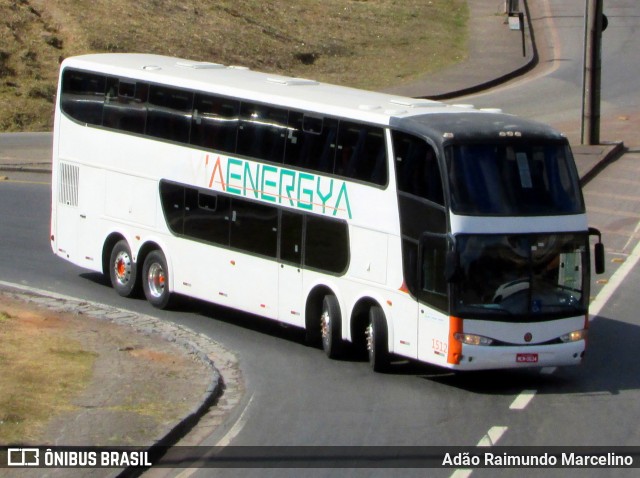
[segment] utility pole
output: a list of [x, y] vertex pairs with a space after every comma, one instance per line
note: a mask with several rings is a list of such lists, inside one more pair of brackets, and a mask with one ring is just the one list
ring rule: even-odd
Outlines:
[[582, 116], [581, 144], [597, 145], [600, 141], [600, 113], [601, 91], [601, 65], [602, 43], [602, 32], [606, 25], [603, 26], [603, 0], [586, 0], [585, 24], [584, 59]]

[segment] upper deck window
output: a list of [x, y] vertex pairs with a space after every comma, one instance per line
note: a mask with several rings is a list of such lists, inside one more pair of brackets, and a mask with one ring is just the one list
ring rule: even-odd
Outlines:
[[479, 143], [453, 145], [446, 149], [447, 167], [451, 193], [451, 208], [454, 213], [465, 215], [490, 215], [503, 216], [576, 214], [585, 212], [580, 190], [578, 177], [568, 145], [560, 142], [530, 143], [513, 141], [499, 144]]
[[62, 98], [61, 105], [63, 110], [72, 117], [81, 122], [96, 125], [101, 125], [102, 121], [105, 91], [106, 78], [102, 75], [81, 72], [66, 69], [63, 74], [62, 85]]

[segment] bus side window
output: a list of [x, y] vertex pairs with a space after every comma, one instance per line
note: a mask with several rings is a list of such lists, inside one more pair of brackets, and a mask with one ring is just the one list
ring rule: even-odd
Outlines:
[[186, 188], [185, 200], [184, 223], [184, 234], [192, 239], [196, 239], [228, 247], [229, 243], [230, 198], [207, 191], [199, 190], [192, 188]]
[[282, 163], [283, 159], [287, 132], [288, 110], [251, 103], [241, 103], [240, 122], [238, 133], [237, 153], [243, 155], [270, 162]]
[[213, 149], [224, 152], [235, 153], [237, 133], [240, 111], [240, 101], [205, 94], [197, 93], [195, 97], [193, 110], [191, 132], [191, 144], [209, 149]]
[[150, 87], [146, 131], [147, 135], [178, 142], [184, 143], [188, 143], [191, 121], [191, 117], [193, 98], [193, 93], [188, 91], [160, 86], [153, 85]]
[[232, 200], [230, 229], [230, 246], [251, 253], [276, 259], [277, 253], [278, 211], [275, 207], [255, 202], [235, 198]]
[[349, 248], [348, 227], [346, 222], [315, 215], [306, 215], [304, 259], [305, 266], [335, 274], [341, 274], [345, 272], [347, 268], [349, 260]]
[[105, 76], [67, 69], [63, 72], [61, 105], [63, 111], [74, 119], [83, 123], [94, 125], [101, 125], [103, 112], [106, 80]]
[[103, 125], [107, 127], [130, 132], [143, 134], [145, 129], [147, 110], [146, 103], [149, 89], [149, 85], [145, 83], [121, 80], [117, 78], [107, 78], [107, 94], [104, 108]]
[[384, 129], [357, 123], [340, 122], [334, 171], [335, 174], [380, 185], [387, 184], [386, 152], [384, 136]]
[[447, 243], [446, 236], [442, 235], [425, 235], [421, 242], [421, 260], [420, 279], [421, 284], [420, 299], [438, 309], [442, 311], [448, 311], [448, 286], [445, 276], [445, 269], [447, 249]]
[[433, 149], [424, 139], [405, 133], [393, 131], [393, 144], [395, 159], [397, 185], [399, 191], [426, 199], [438, 205], [444, 205], [444, 196], [441, 176], [436, 154]]
[[185, 187], [161, 180], [159, 188], [162, 208], [168, 228], [175, 234], [183, 234], [184, 224], [184, 217]]
[[284, 160], [285, 164], [318, 172], [333, 173], [333, 167], [338, 120], [313, 116], [298, 112], [292, 111], [289, 114], [287, 141]]

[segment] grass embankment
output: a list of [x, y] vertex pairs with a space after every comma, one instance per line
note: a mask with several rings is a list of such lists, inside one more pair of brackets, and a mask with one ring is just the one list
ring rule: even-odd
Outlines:
[[85, 388], [91, 379], [95, 353], [84, 350], [79, 343], [66, 337], [65, 328], [56, 317], [27, 311], [13, 312], [0, 311], [0, 405], [0, 444], [27, 443], [36, 438], [40, 430], [52, 416], [69, 409], [72, 398]]
[[140, 52], [164, 54], [192, 59], [247, 66], [259, 70], [309, 78], [368, 89], [378, 89], [408, 81], [420, 74], [438, 69], [461, 60], [466, 55], [466, 24], [468, 12], [466, 0], [297, 0], [274, 0], [268, 3], [252, 0], [190, 1], [170, 0], [0, 0], [0, 131], [41, 131], [51, 129], [57, 70], [60, 60], [68, 56], [92, 52]]

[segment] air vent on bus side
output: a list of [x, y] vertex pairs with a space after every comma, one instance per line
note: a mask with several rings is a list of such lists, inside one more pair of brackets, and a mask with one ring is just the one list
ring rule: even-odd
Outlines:
[[58, 176], [59, 180], [58, 185], [58, 202], [65, 205], [78, 207], [79, 167], [74, 165], [70, 165], [65, 163], [60, 163], [59, 167], [60, 169]]

